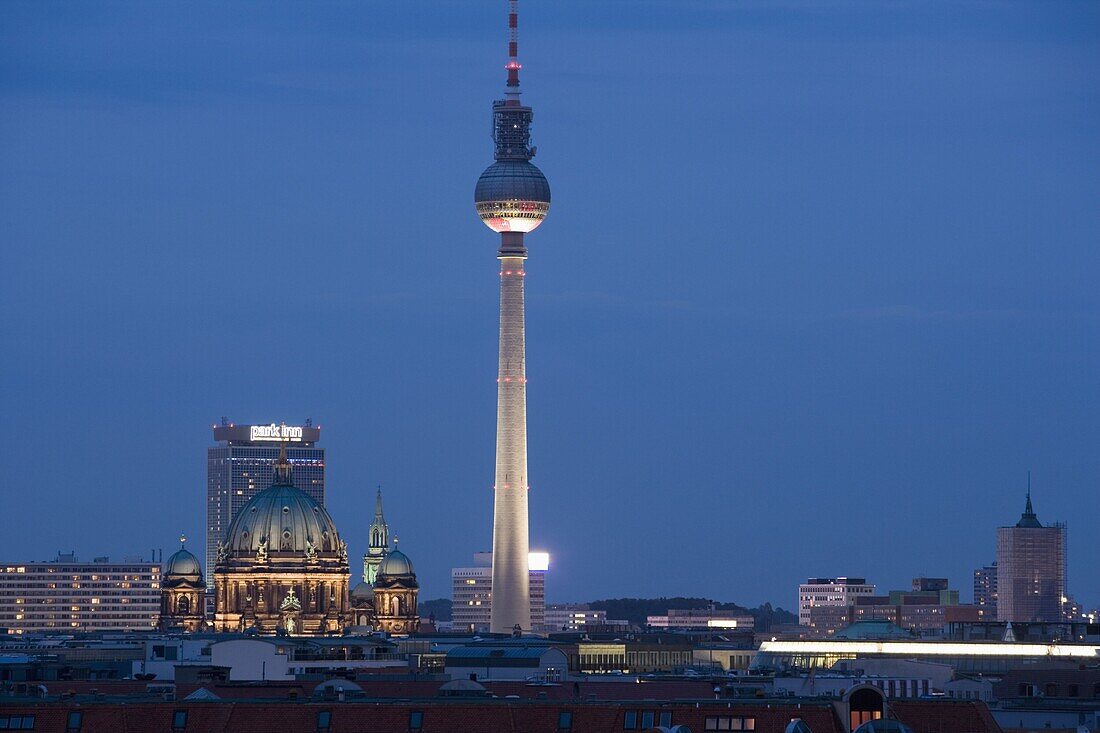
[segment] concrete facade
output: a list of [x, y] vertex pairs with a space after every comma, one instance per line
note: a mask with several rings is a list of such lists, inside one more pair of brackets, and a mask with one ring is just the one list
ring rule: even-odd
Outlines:
[[[494, 602], [491, 607], [490, 629], [496, 633], [509, 633], [516, 627], [531, 630], [528, 555], [529, 551], [525, 352], [524, 268], [525, 256], [501, 256], [498, 392], [492, 583]], [[517, 234], [519, 245], [522, 249], [522, 234]]]

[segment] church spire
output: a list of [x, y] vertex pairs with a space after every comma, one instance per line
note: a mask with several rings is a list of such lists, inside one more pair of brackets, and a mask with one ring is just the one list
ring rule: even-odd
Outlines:
[[379, 485], [376, 493], [375, 514], [369, 530], [369, 540], [368, 549], [364, 557], [364, 581], [369, 584], [373, 584], [382, 560], [389, 551], [388, 534], [388, 528], [383, 513], [381, 488]]
[[1034, 512], [1031, 497], [1031, 474], [1029, 470], [1028, 475], [1028, 479], [1025, 508], [1020, 520], [1016, 526], [1022, 528], [1041, 528], [1042, 526]]
[[375, 523], [385, 524], [382, 507], [382, 494], [380, 484], [377, 488], [375, 507]]

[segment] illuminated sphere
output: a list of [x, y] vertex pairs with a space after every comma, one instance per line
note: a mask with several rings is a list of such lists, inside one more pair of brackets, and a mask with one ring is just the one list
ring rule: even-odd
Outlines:
[[480, 176], [475, 189], [475, 203], [478, 214], [484, 223], [495, 232], [530, 232], [540, 225], [547, 215], [551, 201], [549, 185], [545, 177], [538, 167], [525, 160], [500, 160], [489, 166]]

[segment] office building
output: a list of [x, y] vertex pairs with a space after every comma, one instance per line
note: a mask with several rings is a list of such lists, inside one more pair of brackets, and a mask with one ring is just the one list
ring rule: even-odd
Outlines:
[[286, 443], [288, 459], [293, 467], [297, 487], [323, 508], [325, 489], [325, 450], [316, 445], [320, 438], [320, 427], [313, 427], [310, 420], [303, 426], [291, 426], [284, 423], [264, 425], [241, 425], [229, 423], [223, 419], [222, 424], [213, 427], [213, 438], [219, 444], [207, 449], [207, 515], [205, 557], [207, 596], [212, 599], [214, 577], [211, 571], [216, 562], [218, 542], [222, 541], [233, 519], [242, 507], [256, 495], [271, 485], [281, 443]]
[[97, 558], [90, 562], [82, 562], [73, 554], [59, 554], [54, 561], [0, 564], [0, 626], [10, 634], [107, 631], [149, 630], [153, 628], [161, 608], [161, 565], [138, 558], [112, 563], [108, 557]]
[[918, 577], [913, 580], [909, 589], [890, 590], [886, 595], [860, 595], [854, 598], [847, 617], [848, 624], [866, 621], [887, 621], [903, 629], [924, 635], [939, 634], [949, 621], [976, 620], [980, 618], [978, 607], [967, 606], [968, 611], [954, 611], [961, 608], [959, 601], [959, 590], [950, 589], [947, 578]]
[[1044, 526], [1038, 519], [1033, 509], [1029, 489], [1024, 512], [1015, 526], [998, 528], [997, 543], [997, 617], [999, 621], [1022, 622], [1057, 622], [1063, 620], [1063, 605], [1066, 594], [1066, 526], [1060, 522]]
[[[874, 595], [876, 585], [867, 583], [865, 578], [839, 576], [810, 578], [799, 586], [799, 625], [823, 629], [827, 626], [833, 630], [840, 627], [834, 625], [840, 617], [846, 617], [848, 607], [853, 605], [856, 597]], [[814, 609], [819, 609], [815, 615]]]
[[974, 570], [974, 605], [979, 606], [985, 619], [992, 620], [997, 618], [997, 562]]
[[[493, 603], [493, 580], [492, 567], [493, 553], [482, 552], [474, 554], [474, 567], [452, 568], [452, 626], [455, 631], [485, 632], [491, 629], [491, 611]], [[528, 561], [528, 595], [530, 602], [533, 631], [553, 630], [546, 628], [545, 579], [550, 556], [543, 552], [531, 552]]]
[[493, 231], [500, 234], [501, 241], [497, 256], [500, 264], [499, 346], [493, 541], [494, 563], [492, 569], [494, 596], [491, 621], [492, 632], [510, 633], [515, 629], [531, 630], [533, 622], [529, 594], [528, 468], [527, 463], [525, 347], [525, 234], [540, 226], [550, 206], [550, 190], [544, 174], [530, 162], [536, 151], [530, 144], [531, 108], [523, 105], [520, 99], [516, 1], [511, 0], [509, 19], [510, 34], [505, 99], [494, 102], [492, 109], [495, 162], [481, 174], [475, 188], [475, 206], [480, 219]]
[[735, 630], [752, 631], [754, 627], [754, 618], [745, 611], [728, 611], [718, 610], [712, 607], [708, 609], [669, 609], [665, 615], [653, 615], [647, 617], [647, 626], [658, 629], [703, 630]]
[[592, 627], [603, 627], [607, 625], [607, 616], [605, 610], [593, 610], [586, 604], [550, 604], [546, 605], [544, 626], [546, 631], [550, 632], [567, 631], [582, 631]]

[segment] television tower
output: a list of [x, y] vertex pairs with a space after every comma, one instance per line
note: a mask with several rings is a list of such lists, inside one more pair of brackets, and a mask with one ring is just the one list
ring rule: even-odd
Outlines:
[[531, 629], [528, 556], [529, 547], [526, 412], [524, 285], [526, 252], [524, 235], [539, 226], [548, 212], [551, 198], [548, 182], [540, 170], [530, 162], [536, 151], [530, 144], [531, 108], [520, 103], [518, 47], [518, 0], [509, 0], [509, 41], [505, 98], [494, 102], [492, 110], [495, 162], [482, 173], [475, 188], [475, 207], [484, 224], [502, 236], [498, 256], [500, 263], [500, 303], [498, 393], [491, 609], [490, 630], [496, 634]]

